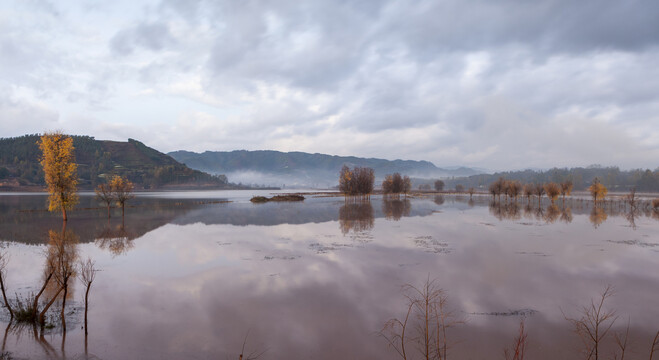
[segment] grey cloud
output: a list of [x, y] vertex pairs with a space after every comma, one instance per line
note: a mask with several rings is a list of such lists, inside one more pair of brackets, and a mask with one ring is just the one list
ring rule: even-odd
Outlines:
[[134, 52], [136, 48], [140, 47], [152, 51], [159, 51], [167, 46], [176, 43], [167, 25], [167, 24], [156, 22], [150, 23], [141, 23], [134, 27], [122, 30], [116, 33], [114, 37], [110, 40], [110, 47], [113, 53], [120, 55], [128, 55]]

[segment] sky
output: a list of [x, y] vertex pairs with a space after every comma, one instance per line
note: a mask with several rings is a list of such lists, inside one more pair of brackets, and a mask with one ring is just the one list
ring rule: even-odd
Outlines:
[[656, 169], [659, 165], [659, 2], [653, 0], [550, 0], [546, 1], [492, 0], [314, 0], [227, 0], [85, 1], [0, 0], [0, 138], [56, 130], [108, 140], [136, 139], [163, 152], [176, 151], [280, 150], [393, 159], [429, 160], [439, 167], [459, 165], [499, 170], [599, 165]]

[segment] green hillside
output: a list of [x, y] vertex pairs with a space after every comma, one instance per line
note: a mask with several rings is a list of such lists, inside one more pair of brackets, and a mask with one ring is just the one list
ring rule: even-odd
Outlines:
[[[114, 175], [121, 175], [135, 183], [138, 189], [152, 189], [176, 186], [198, 186], [229, 187], [225, 175], [211, 175], [188, 167], [178, 162], [171, 157], [147, 146], [136, 140], [130, 139], [126, 142], [96, 140], [88, 136], [73, 136], [77, 164], [80, 189], [90, 189]], [[0, 138], [0, 189], [44, 185], [44, 177], [39, 163], [40, 151], [37, 144], [40, 135], [35, 134], [12, 138]]]

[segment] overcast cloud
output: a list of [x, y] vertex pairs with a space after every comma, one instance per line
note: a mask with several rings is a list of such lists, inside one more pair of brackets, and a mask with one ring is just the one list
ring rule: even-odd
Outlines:
[[35, 0], [0, 2], [0, 137], [56, 130], [114, 140], [138, 139], [161, 151], [265, 149], [433, 161], [438, 166], [463, 165], [497, 169], [546, 168], [557, 166], [617, 165], [623, 168], [657, 168], [659, 152], [659, 2], [626, 0], [476, 1], [373, 0], [347, 1], [328, 0], [214, 1], [167, 0], [157, 1], [58, 1]]

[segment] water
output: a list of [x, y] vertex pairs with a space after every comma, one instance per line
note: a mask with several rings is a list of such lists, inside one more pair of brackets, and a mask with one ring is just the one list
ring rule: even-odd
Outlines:
[[[580, 309], [611, 284], [616, 292], [604, 305], [619, 316], [612, 331], [622, 331], [629, 321], [632, 358], [647, 358], [653, 336], [659, 328], [659, 310], [655, 305], [659, 290], [659, 224], [652, 211], [638, 212], [632, 221], [620, 204], [609, 204], [600, 212], [593, 212], [592, 205], [579, 199], [559, 206], [490, 206], [488, 197], [427, 197], [391, 200], [373, 197], [370, 202], [345, 203], [342, 198], [308, 196], [303, 203], [250, 204], [251, 195], [270, 195], [271, 191], [175, 192], [141, 194], [129, 204], [124, 221], [116, 209], [108, 222], [105, 208], [72, 211], [67, 227], [78, 239], [79, 257], [94, 259], [99, 270], [91, 291], [87, 356], [105, 359], [237, 358], [246, 338], [245, 355], [263, 353], [259, 359], [396, 359], [398, 355], [378, 333], [390, 318], [404, 319], [407, 308], [403, 284], [421, 286], [430, 278], [445, 292], [448, 309], [463, 323], [449, 329], [450, 359], [503, 358], [503, 348], [511, 346], [522, 318], [528, 333], [527, 359], [578, 359], [581, 344], [566, 317], [578, 318]], [[8, 294], [29, 294], [41, 287], [49, 229], [60, 234], [62, 226], [57, 214], [27, 210], [44, 208], [45, 195], [4, 195], [0, 197], [0, 237], [10, 257], [7, 273]], [[67, 329], [65, 337], [60, 324], [35, 337], [31, 329], [9, 329], [3, 347], [16, 358], [85, 357], [85, 339], [82, 322], [84, 288], [76, 280], [67, 303]], [[81, 208], [97, 207], [91, 196], [81, 196]], [[613, 336], [604, 340], [607, 357], [613, 352]], [[409, 350], [408, 359], [419, 358], [417, 350]], [[8, 324], [8, 312], [3, 309], [4, 327]]]

